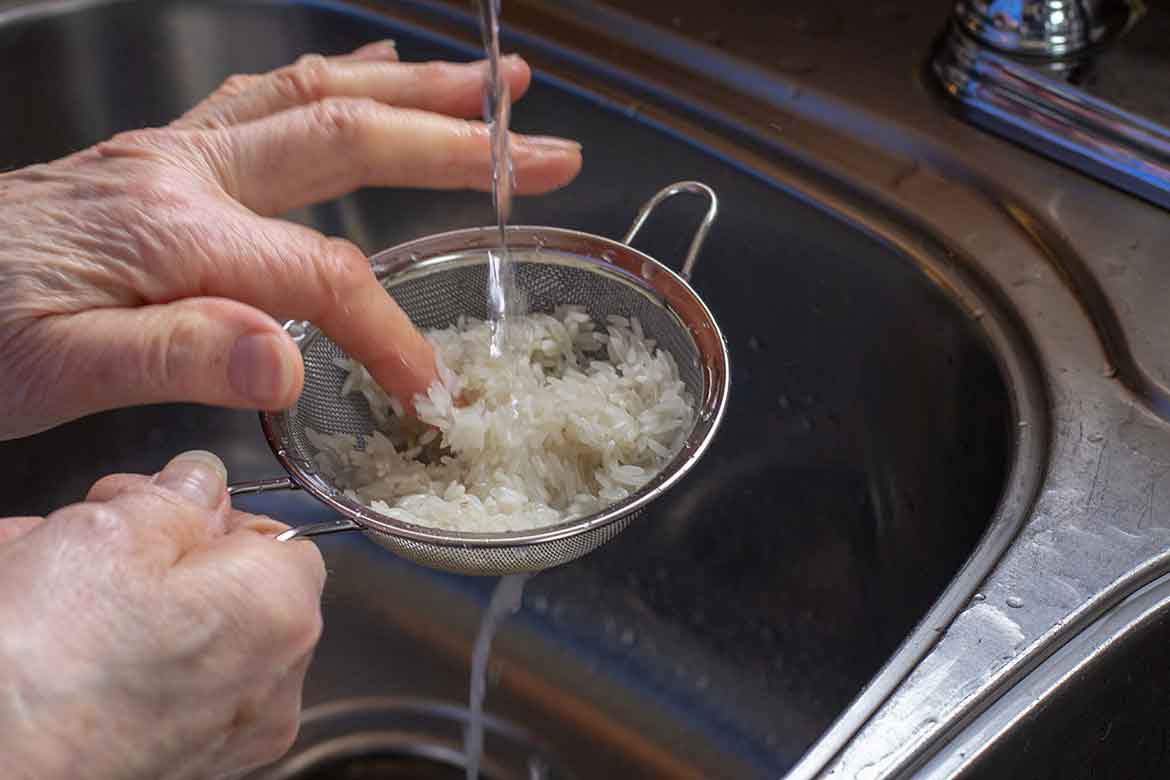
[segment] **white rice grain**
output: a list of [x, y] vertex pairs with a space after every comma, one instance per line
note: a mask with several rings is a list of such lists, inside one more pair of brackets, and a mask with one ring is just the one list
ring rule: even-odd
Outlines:
[[681, 379], [673, 356], [645, 338], [640, 322], [614, 315], [600, 329], [581, 307], [561, 307], [551, 314], [535, 314], [510, 322], [506, 354], [491, 358], [489, 323], [462, 318], [455, 326], [426, 333], [436, 349], [440, 380], [415, 401], [418, 419], [405, 418], [401, 404], [386, 395], [361, 364], [346, 360], [335, 361], [347, 374], [343, 391], [365, 396], [378, 429], [359, 450], [356, 436], [307, 432], [319, 452], [316, 463], [343, 491], [380, 513], [410, 523], [456, 531], [493, 532], [539, 528], [590, 514], [628, 497], [652, 479], [681, 447], [694, 422], [694, 401]]

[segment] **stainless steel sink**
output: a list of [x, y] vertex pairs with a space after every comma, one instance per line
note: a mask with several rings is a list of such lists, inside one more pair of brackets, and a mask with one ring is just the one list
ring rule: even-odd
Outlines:
[[[880, 777], [889, 768], [872, 757], [914, 725], [901, 746], [942, 745], [977, 713], [919, 696], [919, 720], [881, 731], [882, 708], [930, 687], [921, 677], [951, 640], [987, 619], [1009, 628], [1005, 664], [1021, 657], [1054, 611], [1011, 610], [1011, 600], [1048, 594], [996, 580], [1000, 559], [1049, 526], [1036, 497], [1076, 496], [1091, 476], [1066, 464], [1070, 404], [1105, 409], [1101, 387], [1052, 378], [1096, 353], [1067, 343], [1095, 331], [1016, 223], [996, 222], [975, 207], [967, 171], [930, 144], [877, 134], [857, 116], [817, 108], [822, 134], [809, 134], [813, 118], [768, 109], [786, 86], [751, 63], [708, 51], [718, 91], [665, 60], [684, 43], [622, 15], [610, 50], [557, 15], [561, 37], [538, 34], [541, 11], [520, 3], [516, 15], [533, 23], [513, 39], [543, 70], [513, 118], [518, 129], [576, 137], [585, 144], [586, 170], [566, 191], [517, 205], [516, 221], [619, 235], [640, 203], [669, 180], [700, 179], [718, 191], [723, 207], [694, 281], [725, 329], [733, 358], [733, 392], [721, 435], [693, 475], [613, 542], [585, 559], [534, 578], [521, 611], [496, 641], [488, 710], [526, 730], [553, 757], [552, 777], [742, 777], [813, 776], [842, 755], [841, 776]], [[310, 51], [332, 53], [393, 36], [404, 59], [477, 58], [468, 16], [430, 2], [337, 3], [199, 2], [34, 3], [0, 1], [0, 91], [17, 111], [0, 124], [0, 169], [50, 159], [128, 128], [167, 122], [232, 73], [266, 71]], [[321, 540], [331, 574], [325, 597], [326, 632], [306, 686], [309, 707], [369, 697], [461, 703], [471, 642], [492, 581], [438, 574], [400, 560], [358, 536]], [[0, 445], [0, 514], [41, 513], [81, 497], [92, 480], [111, 471], [153, 471], [176, 451], [199, 446], [221, 453], [236, 480], [273, 476], [278, 472], [252, 414], [185, 406], [165, 406], [102, 414], [29, 439]], [[370, 190], [291, 216], [375, 250], [418, 236], [489, 221], [489, 199], [482, 194]], [[644, 234], [644, 248], [668, 263], [682, 257], [694, 215], [686, 204], [670, 204]], [[299, 495], [260, 495], [245, 506], [295, 524], [322, 520], [323, 508]], [[980, 649], [945, 667], [974, 694], [1007, 687], [977, 670]], [[561, 9], [595, 25], [613, 10], [574, 1]], [[622, 36], [642, 40], [657, 59], [623, 58]], [[1103, 586], [1085, 577], [1069, 600], [1079, 607]], [[926, 758], [898, 756], [889, 773], [921, 767]], [[1042, 324], [1019, 296], [1031, 293], [1051, 319]], [[953, 212], [972, 208], [974, 233], [965, 233]], [[902, 165], [890, 149], [932, 162]]]

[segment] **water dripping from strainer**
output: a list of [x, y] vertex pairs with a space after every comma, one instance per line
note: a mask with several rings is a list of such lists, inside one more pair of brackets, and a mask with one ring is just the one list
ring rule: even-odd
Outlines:
[[477, 780], [483, 751], [483, 705], [486, 694], [487, 680], [487, 668], [492, 640], [499, 626], [507, 616], [516, 612], [521, 606], [524, 586], [531, 575], [522, 574], [502, 577], [494, 590], [482, 620], [473, 649], [471, 671], [469, 716], [465, 738], [466, 768], [466, 780]]

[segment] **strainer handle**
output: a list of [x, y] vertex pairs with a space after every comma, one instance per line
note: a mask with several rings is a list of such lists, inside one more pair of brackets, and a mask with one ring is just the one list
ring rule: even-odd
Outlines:
[[[275, 537], [277, 541], [288, 541], [296, 539], [309, 539], [316, 536], [347, 531], [360, 530], [360, 526], [349, 519], [341, 519], [290, 528]], [[227, 491], [229, 496], [252, 495], [267, 492], [299, 489], [298, 485], [290, 478], [284, 477], [236, 483], [228, 486]]]
[[227, 486], [228, 496], [249, 495], [273, 491], [294, 490], [299, 489], [297, 484], [287, 477], [241, 482]]
[[661, 190], [642, 206], [634, 221], [622, 241], [629, 246], [655, 208], [668, 198], [680, 193], [691, 193], [705, 197], [709, 203], [708, 209], [694, 236], [679, 274], [686, 280], [690, 280], [699, 252], [718, 213], [718, 200], [713, 190], [706, 185], [696, 181], [684, 181], [672, 184]]

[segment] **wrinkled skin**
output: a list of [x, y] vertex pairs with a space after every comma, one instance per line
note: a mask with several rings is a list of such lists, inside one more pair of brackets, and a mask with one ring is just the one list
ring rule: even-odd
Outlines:
[[[99, 410], [152, 402], [189, 401], [243, 408], [282, 409], [298, 397], [304, 375], [298, 351], [272, 317], [311, 319], [369, 368], [380, 383], [407, 404], [435, 378], [432, 350], [375, 280], [366, 259], [353, 244], [274, 218], [282, 212], [369, 185], [487, 189], [490, 179], [489, 137], [483, 124], [466, 120], [480, 110], [483, 65], [399, 64], [392, 45], [380, 42], [339, 58], [312, 56], [270, 74], [232, 77], [208, 99], [168, 127], [130, 132], [58, 161], [0, 175], [0, 438], [26, 435]], [[153, 476], [115, 475], [98, 482], [84, 501], [47, 516], [0, 519], [0, 771], [11, 779], [140, 780], [228, 777], [280, 756], [295, 738], [304, 675], [321, 628], [319, 598], [326, 574], [314, 544], [273, 540], [285, 525], [231, 509], [223, 464], [210, 453], [186, 453]], [[541, 193], [568, 183], [581, 167], [580, 146], [562, 139], [513, 137], [518, 193]], [[522, 95], [531, 79], [527, 65], [512, 57], [504, 64], [512, 95]]]
[[[398, 64], [393, 47], [381, 43], [335, 59], [312, 56], [268, 75], [232, 77], [212, 96], [168, 127], [128, 132], [69, 157], [0, 176], [0, 439], [29, 434], [95, 411], [135, 404], [180, 400], [268, 410], [288, 407], [298, 395], [304, 376], [298, 351], [272, 317], [310, 319], [370, 369], [375, 379], [407, 406], [436, 378], [432, 349], [376, 281], [363, 253], [353, 244], [274, 217], [284, 212], [370, 185], [486, 189], [490, 183], [490, 138], [485, 124], [464, 119], [480, 111], [483, 64]], [[580, 146], [559, 138], [513, 136], [517, 192], [541, 194], [574, 178], [581, 164]], [[523, 61], [509, 57], [503, 66], [513, 95], [523, 95], [531, 75]]]
[[143, 779], [219, 777], [279, 757], [295, 738], [304, 673], [321, 630], [319, 599], [326, 574], [320, 554], [313, 543], [280, 543], [271, 538], [286, 526], [230, 509], [222, 464], [208, 453], [179, 456], [154, 478], [121, 474], [96, 483], [85, 502], [58, 510], [47, 517], [3, 520], [0, 550], [0, 656], [0, 745], [6, 778], [36, 780], [59, 778]]

